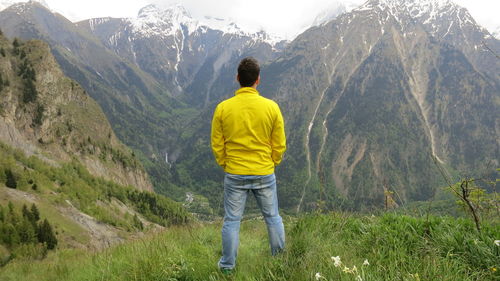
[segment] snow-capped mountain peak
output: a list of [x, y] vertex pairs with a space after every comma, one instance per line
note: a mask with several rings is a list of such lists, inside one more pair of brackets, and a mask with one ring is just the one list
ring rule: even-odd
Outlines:
[[327, 9], [326, 9], [322, 12], [316, 16], [312, 24], [312, 26], [318, 26], [326, 23], [334, 19], [341, 14], [345, 13], [347, 11], [347, 7], [343, 4], [339, 2], [333, 2], [331, 6]]
[[187, 10], [180, 3], [163, 9], [153, 4], [151, 4], [141, 9], [138, 14], [137, 18], [129, 19], [132, 24], [134, 31], [145, 36], [154, 36], [167, 37], [175, 34], [180, 31], [182, 32], [187, 31], [188, 35], [198, 31], [204, 33], [208, 29], [219, 31], [225, 34], [230, 34], [242, 36], [248, 36], [269, 43], [273, 45], [283, 40], [279, 37], [270, 35], [263, 31], [252, 31], [244, 30], [234, 22], [230, 20], [206, 16], [202, 18], [198, 19], [193, 18]]
[[209, 16], [205, 16], [204, 18], [200, 20], [202, 25], [210, 28], [214, 30], [219, 30], [225, 33], [236, 34], [243, 34], [244, 32], [237, 24], [230, 20], [226, 19], [213, 17]]
[[405, 13], [410, 15], [415, 18], [417, 18], [423, 15], [430, 15], [431, 17], [435, 17], [440, 14], [447, 11], [458, 7], [459, 6], [449, 0], [418, 0], [414, 1], [400, 0], [369, 0], [364, 4], [353, 10], [358, 11], [375, 9], [377, 8], [381, 10], [388, 10], [394, 15]]
[[370, 0], [361, 6], [353, 10], [355, 12], [361, 12], [370, 10], [382, 12], [389, 16], [381, 20], [384, 21], [390, 18], [394, 19], [403, 26], [417, 22], [423, 25], [428, 32], [438, 38], [443, 38], [455, 30], [464, 28], [468, 26], [476, 29], [480, 28], [467, 10], [450, 0], [418, 0], [414, 1], [398, 0]]
[[49, 6], [45, 0], [28, 0], [30, 1], [22, 0], [0, 0], [0, 11], [5, 9], [11, 6], [16, 4], [20, 4], [30, 2], [35, 2], [39, 3], [47, 8], [51, 9], [49, 7]]
[[167, 36], [175, 34], [179, 30], [181, 30], [183, 26], [187, 28], [189, 33], [194, 32], [199, 26], [199, 22], [191, 17], [182, 5], [175, 5], [163, 10], [153, 4], [151, 4], [141, 9], [138, 14], [137, 18], [131, 19], [130, 20], [134, 28], [134, 30], [146, 36], [151, 36], [155, 35], [160, 36]]
[[427, 11], [430, 11], [437, 8], [438, 9], [455, 4], [450, 0], [417, 0], [413, 1], [401, 0], [372, 0], [367, 3], [369, 5], [378, 5], [384, 7], [389, 7], [394, 9], [397, 8], [401, 8], [409, 10], [416, 7], [423, 8]]

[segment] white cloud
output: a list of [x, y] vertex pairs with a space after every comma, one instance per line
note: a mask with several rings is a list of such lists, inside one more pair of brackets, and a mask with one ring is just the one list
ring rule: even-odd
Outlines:
[[209, 0], [205, 1], [193, 0], [184, 0], [180, 1], [172, 0], [157, 0], [153, 3], [165, 6], [181, 2], [194, 17], [210, 16], [231, 19], [243, 27], [256, 30], [260, 29], [264, 29], [268, 32], [289, 38], [293, 37], [310, 25], [314, 19], [320, 12], [333, 6], [338, 6], [341, 1], [329, 0], [255, 0], [251, 1], [239, 0]]
[[500, 10], [500, 1], [496, 0], [495, 1], [489, 0], [455, 0], [456, 3], [468, 9], [468, 10], [477, 22], [481, 25], [486, 28], [491, 32], [500, 27], [500, 18], [499, 14]]
[[54, 11], [58, 12], [73, 21], [78, 21], [91, 18], [102, 17], [134, 17], [141, 8], [152, 1], [147, 0], [45, 0]]

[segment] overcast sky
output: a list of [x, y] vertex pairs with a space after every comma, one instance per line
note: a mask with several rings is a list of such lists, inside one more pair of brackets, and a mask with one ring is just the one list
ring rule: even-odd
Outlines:
[[[176, 3], [182, 3], [194, 17], [210, 16], [233, 19], [237, 23], [245, 27], [262, 28], [271, 33], [290, 39], [310, 25], [318, 14], [332, 6], [336, 6], [338, 2], [350, 4], [362, 4], [366, 0], [254, 0], [250, 1], [246, 0], [44, 0], [52, 9], [62, 14], [71, 20], [76, 21], [96, 17], [135, 17], [140, 9], [150, 3], [154, 3], [166, 6]], [[455, 0], [455, 2], [467, 8], [475, 19], [483, 26], [487, 28], [492, 32], [496, 28], [500, 27], [500, 0]]]

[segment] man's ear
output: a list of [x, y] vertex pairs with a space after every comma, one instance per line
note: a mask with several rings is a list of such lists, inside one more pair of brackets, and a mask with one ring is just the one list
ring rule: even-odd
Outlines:
[[237, 74], [236, 79], [238, 83], [240, 79], [239, 77], [239, 74]]
[[260, 75], [259, 75], [255, 83], [257, 86], [260, 84], [260, 79], [261, 79]]

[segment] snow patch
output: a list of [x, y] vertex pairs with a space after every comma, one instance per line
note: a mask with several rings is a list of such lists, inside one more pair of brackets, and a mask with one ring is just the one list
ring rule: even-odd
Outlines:
[[442, 38], [452, 32], [451, 27], [458, 28], [464, 28], [468, 26], [477, 26], [476, 22], [467, 10], [450, 0], [418, 0], [414, 1], [402, 0], [369, 0], [364, 4], [353, 10], [353, 13], [365, 11], [371, 11], [379, 15], [380, 23], [383, 27], [387, 21], [394, 19], [403, 27], [416, 21], [422, 24], [431, 35]]
[[0, 0], [0, 11], [1, 11], [11, 6], [17, 5], [14, 7], [17, 8], [25, 8], [26, 4], [28, 4], [28, 2], [36, 2], [42, 5], [48, 9], [50, 10], [50, 8], [46, 1], [44, 0]]
[[182, 5], [178, 4], [169, 7], [165, 9], [161, 9], [157, 6], [153, 4], [145, 7], [140, 10], [137, 18], [131, 18], [127, 19], [131, 24], [134, 31], [139, 34], [145, 37], [157, 36], [165, 38], [171, 36], [175, 36], [180, 32], [189, 35], [195, 33], [205, 33], [209, 30], [219, 31], [225, 34], [230, 34], [245, 37], [251, 37], [256, 41], [260, 41], [268, 43], [273, 46], [284, 40], [277, 36], [269, 34], [261, 30], [256, 31], [244, 30], [231, 20], [206, 16], [200, 19], [193, 18], [187, 10]]
[[91, 30], [94, 31], [96, 26], [103, 24], [109, 21], [111, 19], [109, 18], [94, 18], [96, 19], [91, 19], [88, 21]]

